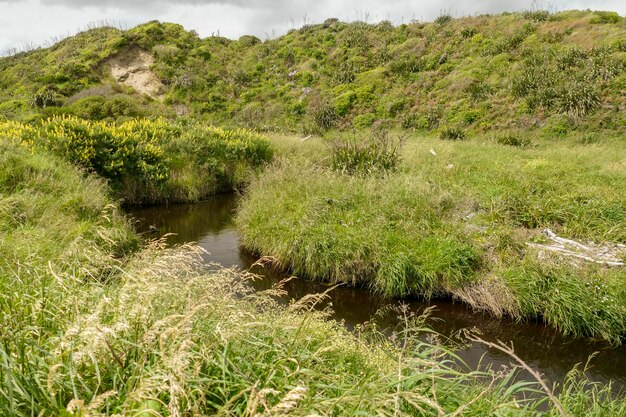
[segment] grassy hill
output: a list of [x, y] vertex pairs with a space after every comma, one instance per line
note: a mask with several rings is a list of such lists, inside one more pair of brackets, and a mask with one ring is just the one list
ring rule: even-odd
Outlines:
[[[300, 28], [275, 39], [263, 41], [250, 35], [233, 40], [215, 36], [202, 38], [176, 24], [151, 22], [126, 31], [106, 27], [86, 31], [50, 47], [0, 59], [0, 117], [30, 119], [64, 112], [93, 119], [162, 115], [191, 115], [217, 123], [276, 130], [317, 133], [332, 128], [365, 127], [380, 119], [392, 127], [427, 131], [450, 127], [481, 133], [496, 129], [524, 129], [545, 136], [564, 136], [573, 131], [604, 130], [613, 134], [626, 132], [626, 19], [612, 12], [568, 11], [553, 14], [543, 11], [458, 18], [443, 15], [431, 23], [414, 22], [395, 26], [390, 23], [344, 23], [334, 19]], [[147, 52], [152, 58], [146, 64], [159, 81], [158, 94], [143, 95], [110, 74], [111, 59], [135, 51]]]

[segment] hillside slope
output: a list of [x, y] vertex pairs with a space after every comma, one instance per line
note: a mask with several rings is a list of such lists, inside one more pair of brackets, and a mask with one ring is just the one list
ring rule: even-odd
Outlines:
[[[416, 22], [395, 26], [390, 23], [344, 23], [331, 18], [321, 24], [304, 26], [276, 39], [263, 41], [248, 35], [236, 41], [214, 36], [203, 39], [175, 24], [151, 22], [126, 31], [109, 28], [92, 29], [47, 48], [0, 59], [0, 117], [22, 118], [68, 112], [93, 119], [146, 115], [194, 115], [214, 122], [249, 126], [263, 129], [317, 132], [330, 128], [365, 127], [382, 118], [394, 127], [427, 130], [449, 125], [480, 132], [496, 129], [537, 129], [547, 136], [562, 136], [572, 130], [603, 129], [612, 133], [626, 132], [626, 19], [610, 12], [568, 11], [555, 14], [540, 11], [454, 19], [443, 15], [431, 23]], [[152, 72], [162, 84], [149, 95], [141, 95], [112, 75], [108, 61], [138, 48], [153, 55]]]

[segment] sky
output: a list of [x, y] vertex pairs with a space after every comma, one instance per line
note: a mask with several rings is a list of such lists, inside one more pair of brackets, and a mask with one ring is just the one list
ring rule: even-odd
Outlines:
[[611, 10], [626, 16], [626, 0], [563, 0], [550, 2], [539, 0], [369, 0], [347, 1], [339, 0], [159, 0], [0, 0], [0, 54], [12, 48], [22, 49], [27, 45], [42, 45], [103, 22], [123, 28], [129, 28], [151, 20], [157, 20], [179, 23], [189, 30], [195, 30], [203, 37], [214, 34], [234, 38], [247, 34], [255, 35], [262, 39], [278, 36], [295, 27], [299, 27], [306, 23], [318, 23], [330, 17], [335, 17], [345, 21], [360, 20], [375, 22], [382, 20], [390, 20], [396, 24], [413, 20], [432, 20], [442, 14], [449, 14], [456, 17], [486, 13], [498, 13], [504, 11], [516, 11], [537, 8], [556, 10], [578, 9]]

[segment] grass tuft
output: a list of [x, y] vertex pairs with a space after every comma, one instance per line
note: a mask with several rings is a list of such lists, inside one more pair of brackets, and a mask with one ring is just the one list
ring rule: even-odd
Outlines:
[[521, 148], [526, 148], [532, 146], [532, 140], [527, 134], [520, 132], [514, 132], [510, 131], [499, 134], [495, 137], [497, 143], [503, 145], [511, 146]]
[[332, 158], [332, 168], [337, 171], [352, 175], [357, 174], [385, 173], [396, 169], [400, 161], [402, 147], [404, 143], [404, 138], [400, 137], [393, 139], [389, 136], [389, 132], [384, 129], [377, 132], [375, 131], [368, 137], [363, 138], [357, 137], [355, 133], [349, 137], [342, 137], [330, 142]]
[[449, 140], [454, 141], [463, 140], [467, 139], [467, 135], [465, 131], [458, 127], [452, 127], [446, 126], [441, 128], [439, 132], [439, 138], [445, 140]]

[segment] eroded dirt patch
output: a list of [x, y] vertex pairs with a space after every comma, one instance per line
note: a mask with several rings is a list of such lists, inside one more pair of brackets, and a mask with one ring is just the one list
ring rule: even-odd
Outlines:
[[103, 64], [110, 68], [111, 74], [117, 82], [132, 87], [137, 91], [157, 99], [161, 99], [164, 87], [162, 83], [155, 74], [151, 71], [151, 67], [154, 63], [154, 58], [149, 52], [136, 46], [129, 46], [106, 60]]

